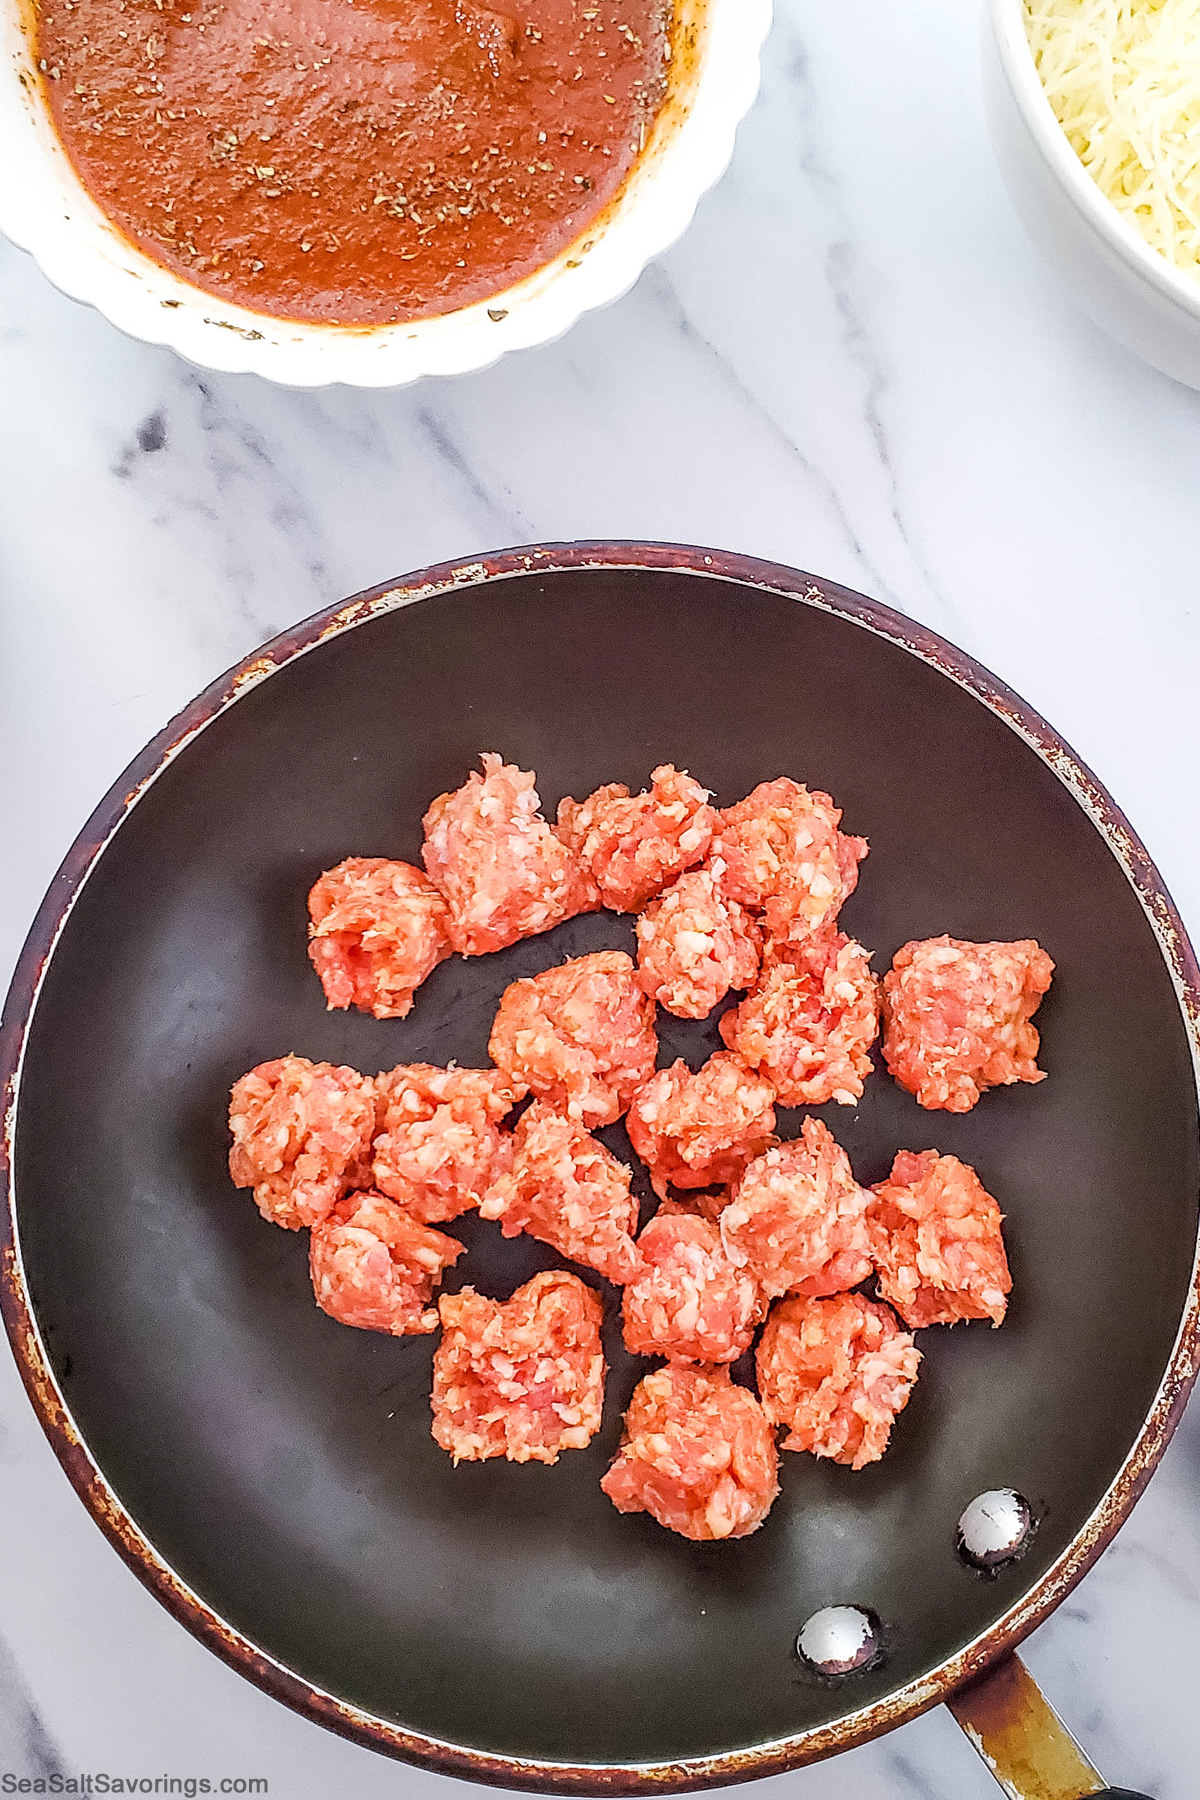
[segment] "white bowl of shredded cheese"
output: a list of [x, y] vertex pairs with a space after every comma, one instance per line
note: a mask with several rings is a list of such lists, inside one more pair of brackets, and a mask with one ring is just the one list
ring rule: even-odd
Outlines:
[[1035, 242], [1093, 321], [1143, 359], [1181, 382], [1200, 389], [1200, 0], [989, 0], [985, 48], [986, 101], [995, 149], [1014, 203]]

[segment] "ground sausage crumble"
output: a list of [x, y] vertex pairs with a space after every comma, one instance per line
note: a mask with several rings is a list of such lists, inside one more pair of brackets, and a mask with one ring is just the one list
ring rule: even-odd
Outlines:
[[1002, 1215], [995, 1199], [988, 1193], [974, 1170], [954, 1157], [932, 1151], [897, 1153], [889, 1178], [873, 1187], [869, 1218], [880, 1292], [912, 1328], [988, 1317], [996, 1327], [1003, 1322], [1012, 1285], [1002, 1233]]
[[625, 1417], [624, 1434], [618, 1455], [600, 1484], [620, 1512], [648, 1512], [658, 1523], [694, 1541], [708, 1541], [744, 1537], [760, 1527], [778, 1492], [778, 1459], [772, 1429], [754, 1395], [732, 1383], [727, 1369], [669, 1363], [640, 1381]]
[[765, 1314], [765, 1298], [754, 1276], [728, 1258], [718, 1227], [706, 1218], [673, 1209], [657, 1214], [646, 1226], [637, 1243], [642, 1268], [625, 1289], [622, 1301], [624, 1341], [630, 1353], [711, 1364], [733, 1362], [749, 1348], [755, 1330]]
[[611, 1124], [628, 1108], [631, 1097], [653, 1072], [657, 1051], [654, 1005], [639, 987], [632, 959], [622, 951], [599, 951], [510, 984], [502, 996], [489, 1039], [489, 1055], [510, 1078], [587, 1127]]
[[906, 943], [897, 953], [883, 983], [883, 1053], [892, 1076], [926, 1108], [962, 1112], [970, 1110], [988, 1087], [1044, 1080], [1036, 1062], [1040, 1035], [1030, 1021], [1051, 981], [1055, 964], [1035, 940], [974, 943], [943, 937]]
[[476, 1207], [499, 1175], [510, 1165], [511, 1141], [500, 1125], [525, 1090], [498, 1071], [403, 1064], [375, 1079], [380, 1114], [372, 1165], [375, 1185], [424, 1223], [444, 1222]]
[[760, 1077], [752, 1074], [729, 1052], [717, 1052], [695, 1073], [681, 1059], [653, 1075], [634, 1095], [627, 1118], [627, 1128], [633, 1148], [649, 1169], [655, 1192], [666, 1199], [671, 1185], [686, 1189], [718, 1186], [735, 1180], [752, 1157], [774, 1141], [774, 1088]]
[[403, 1018], [411, 1011], [415, 992], [440, 961], [451, 953], [449, 911], [440, 893], [422, 872], [405, 862], [351, 857], [322, 874], [309, 893], [309, 957], [320, 979], [329, 1009], [359, 1008], [378, 1018]]
[[574, 854], [558, 838], [540, 813], [534, 775], [507, 764], [493, 752], [482, 754], [483, 774], [473, 773], [461, 788], [437, 797], [425, 814], [422, 856], [428, 875], [448, 903], [452, 946], [466, 956], [496, 951], [599, 905], [598, 894]]
[[686, 873], [641, 912], [637, 922], [639, 981], [648, 994], [674, 1016], [704, 1019], [731, 989], [749, 989], [758, 977], [762, 935], [745, 908], [721, 894], [719, 862], [715, 869], [707, 867]]
[[233, 1084], [228, 1118], [233, 1141], [228, 1164], [235, 1187], [252, 1188], [256, 1204], [267, 1219], [293, 1231], [320, 1223], [351, 1186], [366, 1185], [367, 1162], [376, 1121], [376, 1102], [373, 1082], [352, 1069], [291, 1055], [261, 1064]]
[[506, 1457], [509, 1461], [555, 1463], [563, 1450], [584, 1448], [601, 1424], [605, 1370], [600, 1334], [602, 1310], [598, 1296], [577, 1277], [558, 1270], [537, 1274], [502, 1303], [467, 1288], [438, 1301], [443, 1333], [434, 1357], [432, 1399], [433, 1437], [457, 1461]]
[[756, 1352], [757, 1381], [764, 1411], [771, 1424], [787, 1428], [783, 1449], [809, 1452], [859, 1470], [884, 1455], [895, 1417], [908, 1404], [922, 1358], [911, 1335], [902, 1331], [890, 1309], [852, 1293], [825, 1298], [792, 1297], [781, 1301], [772, 1311]]
[[355, 1192], [337, 1203], [326, 1220], [313, 1227], [310, 1242], [310, 1270], [318, 1307], [345, 1325], [399, 1336], [436, 1330], [439, 1316], [428, 1304], [443, 1274], [465, 1251], [460, 1242], [411, 1218], [400, 1206], [376, 1191]]
[[669, 763], [653, 770], [651, 790], [633, 797], [622, 784], [605, 785], [580, 804], [569, 797], [560, 803], [557, 815], [557, 833], [577, 855], [598, 889], [602, 905], [617, 912], [637, 912], [686, 870], [701, 862], [709, 847], [717, 817], [705, 788]]
[[805, 1117], [800, 1138], [771, 1147], [748, 1164], [720, 1217], [720, 1235], [732, 1260], [750, 1271], [770, 1297], [796, 1291], [815, 1296], [832, 1294], [855, 1286], [871, 1273], [871, 1241], [866, 1215], [870, 1195], [855, 1181], [847, 1155], [821, 1120]]
[[500, 1176], [480, 1205], [481, 1218], [497, 1220], [505, 1237], [524, 1231], [619, 1284], [632, 1280], [641, 1268], [641, 1257], [632, 1237], [637, 1225], [637, 1204], [630, 1192], [632, 1171], [578, 1123], [541, 1102], [533, 1102], [521, 1116], [513, 1134], [512, 1168]]

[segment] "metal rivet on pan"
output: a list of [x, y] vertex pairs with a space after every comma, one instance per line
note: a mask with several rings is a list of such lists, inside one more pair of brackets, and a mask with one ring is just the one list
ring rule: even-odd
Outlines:
[[822, 1674], [833, 1676], [844, 1675], [863, 1668], [875, 1659], [879, 1651], [879, 1632], [877, 1623], [871, 1614], [853, 1606], [844, 1605], [823, 1608], [812, 1615], [805, 1623], [797, 1640], [797, 1650], [802, 1659]]
[[958, 1540], [961, 1553], [980, 1568], [993, 1569], [1015, 1557], [1026, 1544], [1032, 1524], [1032, 1515], [1028, 1504], [1020, 1494], [1008, 1488], [986, 1491], [976, 1497], [963, 1512], [958, 1525]]

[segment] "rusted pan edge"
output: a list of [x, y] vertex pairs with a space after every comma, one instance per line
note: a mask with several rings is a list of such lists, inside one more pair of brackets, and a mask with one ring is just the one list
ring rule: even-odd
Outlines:
[[1200, 1362], [1200, 1270], [1195, 1266], [1180, 1330], [1148, 1419], [1114, 1481], [1068, 1550], [994, 1626], [943, 1664], [880, 1701], [794, 1736], [707, 1757], [633, 1765], [576, 1765], [488, 1753], [434, 1739], [338, 1699], [262, 1652], [193, 1592], [146, 1539], [92, 1459], [51, 1371], [26, 1285], [17, 1230], [13, 1157], [20, 1074], [27, 1034], [46, 966], [77, 897], [109, 839], [159, 774], [210, 723], [291, 660], [382, 613], [491, 580], [571, 569], [671, 571], [753, 585], [847, 619], [915, 655], [975, 695], [1031, 746], [1084, 807], [1140, 898], [1172, 975], [1196, 1067], [1200, 1068], [1200, 971], [1177, 911], [1144, 847], [1111, 797], [1045, 721], [978, 663], [914, 621], [858, 594], [786, 567], [715, 550], [619, 542], [531, 547], [436, 567], [365, 592], [286, 631], [205, 690], [149, 744], [96, 808], [51, 884], [20, 956], [0, 1025], [0, 1094], [5, 1115], [0, 1162], [8, 1203], [0, 1215], [0, 1308], [27, 1391], [53, 1449], [80, 1497], [127, 1564], [180, 1622], [224, 1660], [278, 1700], [351, 1739], [434, 1770], [501, 1786], [551, 1793], [635, 1794], [725, 1785], [789, 1770], [878, 1736], [934, 1705], [1017, 1644], [1057, 1606], [1111, 1540], [1153, 1471], [1180, 1416]]

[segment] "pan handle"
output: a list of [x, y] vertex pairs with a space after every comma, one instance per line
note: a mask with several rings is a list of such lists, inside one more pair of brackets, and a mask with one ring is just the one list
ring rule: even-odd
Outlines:
[[948, 1704], [957, 1721], [1011, 1800], [1149, 1800], [1128, 1790], [1108, 1787], [1047, 1701], [1020, 1659], [1013, 1653], [953, 1694]]

